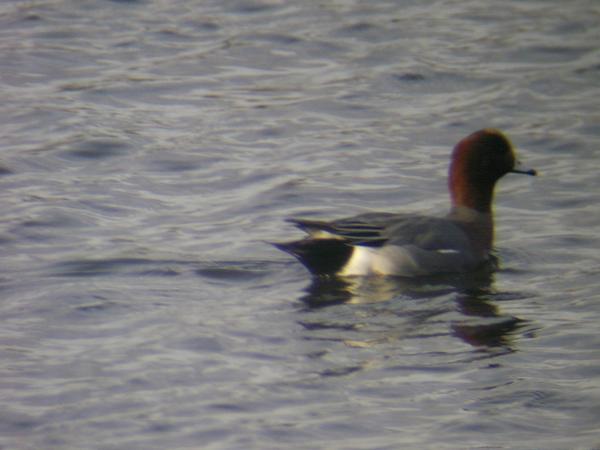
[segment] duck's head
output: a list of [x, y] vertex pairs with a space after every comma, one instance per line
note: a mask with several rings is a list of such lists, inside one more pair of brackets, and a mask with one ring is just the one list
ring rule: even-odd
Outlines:
[[536, 175], [535, 170], [522, 168], [516, 159], [511, 143], [499, 130], [488, 128], [476, 132], [464, 138], [456, 145], [452, 154], [452, 159], [449, 172], [449, 188], [453, 206], [462, 206], [471, 208], [481, 212], [490, 212], [495, 183], [507, 173], [515, 173], [531, 175]]

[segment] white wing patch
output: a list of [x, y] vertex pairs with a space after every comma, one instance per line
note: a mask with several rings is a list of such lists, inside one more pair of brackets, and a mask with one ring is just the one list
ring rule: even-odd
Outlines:
[[322, 230], [309, 230], [309, 234], [311, 238], [316, 239], [329, 239], [344, 240], [344, 238], [338, 235]]

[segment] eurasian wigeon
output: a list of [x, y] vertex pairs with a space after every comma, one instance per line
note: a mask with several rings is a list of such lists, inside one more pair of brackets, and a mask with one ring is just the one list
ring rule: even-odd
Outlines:
[[496, 182], [507, 173], [536, 175], [535, 171], [520, 168], [509, 140], [497, 129], [483, 129], [464, 138], [456, 145], [452, 154], [448, 182], [452, 206], [447, 216], [438, 218], [420, 215], [372, 212], [330, 222], [292, 218], [287, 220], [309, 234], [300, 241], [274, 244], [280, 249], [296, 257], [314, 275], [320, 276], [389, 275], [413, 277], [475, 270], [489, 259], [494, 234], [492, 210], [493, 193]]

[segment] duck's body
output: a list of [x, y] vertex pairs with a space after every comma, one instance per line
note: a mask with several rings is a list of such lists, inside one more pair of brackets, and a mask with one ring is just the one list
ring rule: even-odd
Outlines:
[[275, 245], [296, 257], [316, 276], [392, 275], [412, 277], [474, 270], [488, 260], [493, 241], [493, 219], [491, 207], [494, 187], [497, 180], [509, 172], [535, 175], [534, 171], [516, 170], [513, 150], [508, 140], [498, 130], [486, 129], [472, 134], [458, 143], [453, 153], [449, 177], [449, 187], [452, 203], [449, 213], [440, 218], [409, 214], [369, 213], [331, 222], [296, 219], [288, 220], [309, 234], [304, 240]]
[[[471, 270], [487, 260], [492, 236], [487, 233], [492, 216], [472, 210], [462, 209], [453, 211], [446, 217], [440, 218], [408, 214], [368, 213], [332, 222], [322, 222], [298, 219], [289, 220], [308, 233], [309, 237], [303, 240], [277, 246], [299, 258], [311, 272], [317, 275], [335, 275], [344, 276], [377, 274], [382, 275], [415, 276]], [[471, 230], [476, 232], [471, 240]]]

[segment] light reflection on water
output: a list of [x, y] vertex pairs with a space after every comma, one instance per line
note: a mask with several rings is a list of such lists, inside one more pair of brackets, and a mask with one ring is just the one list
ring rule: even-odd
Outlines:
[[[0, 99], [0, 203], [4, 211], [0, 225], [0, 445], [9, 448], [431, 448], [597, 448], [599, 291], [597, 150], [600, 140], [597, 123], [598, 73], [598, 6], [593, 2], [508, 2], [501, 8], [488, 2], [435, 2], [429, 5], [407, 1], [330, 3], [271, 1], [202, 2], [60, 1], [42, 3], [7, 1], [0, 6]], [[506, 130], [526, 164], [539, 170], [538, 179], [503, 178], [496, 197], [496, 269], [473, 275], [422, 280], [383, 279], [311, 280], [301, 266], [267, 243], [291, 238], [294, 231], [282, 221], [286, 216], [341, 217], [367, 210], [443, 211], [447, 204], [445, 179], [450, 148], [462, 136], [486, 125]]]

